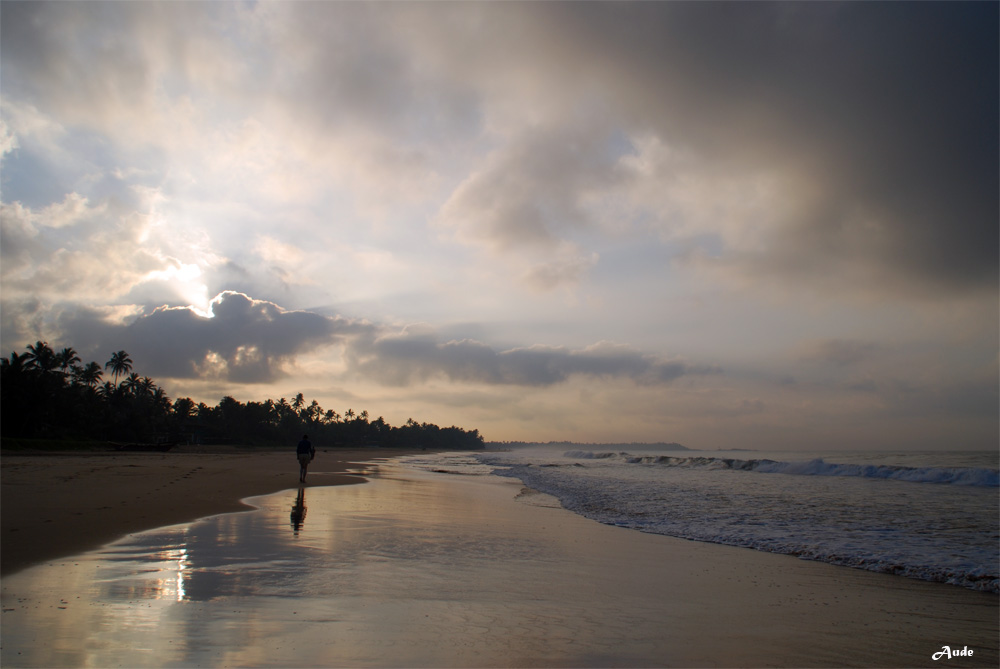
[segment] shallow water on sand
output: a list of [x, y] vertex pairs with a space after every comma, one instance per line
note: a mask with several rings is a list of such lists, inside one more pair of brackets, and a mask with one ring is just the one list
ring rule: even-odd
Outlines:
[[[553, 499], [523, 490], [517, 480], [414, 472], [386, 462], [367, 485], [296, 489], [252, 500], [259, 511], [223, 515], [135, 535], [73, 560], [36, 567], [4, 579], [2, 666], [287, 666], [682, 666], [931, 665], [930, 655], [944, 644], [984, 643], [996, 614], [995, 598], [934, 584], [913, 584], [891, 577], [851, 571], [738, 549], [693, 543], [600, 525], [560, 509]], [[995, 662], [996, 652], [983, 648], [965, 667]], [[859, 639], [859, 615], [869, 616], [863, 640]]]

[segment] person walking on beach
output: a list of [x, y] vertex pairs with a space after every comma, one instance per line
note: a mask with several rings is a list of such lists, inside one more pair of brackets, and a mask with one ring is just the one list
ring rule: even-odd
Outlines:
[[300, 482], [306, 482], [307, 469], [309, 464], [315, 456], [315, 450], [311, 443], [308, 439], [308, 435], [303, 435], [302, 439], [297, 446], [297, 457], [300, 464]]

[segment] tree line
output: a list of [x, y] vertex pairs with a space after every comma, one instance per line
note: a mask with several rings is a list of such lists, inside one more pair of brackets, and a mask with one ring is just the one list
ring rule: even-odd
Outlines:
[[186, 397], [171, 400], [152, 378], [133, 372], [133, 361], [126, 351], [116, 351], [103, 367], [97, 362], [84, 363], [71, 346], [57, 351], [41, 340], [20, 353], [14, 352], [0, 360], [0, 420], [5, 437], [108, 441], [112, 442], [283, 445], [296, 442], [306, 433], [316, 445], [379, 445], [389, 447], [429, 447], [461, 450], [483, 448], [483, 439], [475, 429], [470, 431], [457, 427], [442, 427], [409, 419], [404, 426], [391, 426], [380, 416], [372, 420], [368, 412], [324, 410], [315, 399], [308, 403], [301, 392], [291, 399], [241, 402], [227, 395], [214, 408]]

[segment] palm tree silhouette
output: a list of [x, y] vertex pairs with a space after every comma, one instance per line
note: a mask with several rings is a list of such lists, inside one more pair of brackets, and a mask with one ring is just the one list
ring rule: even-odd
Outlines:
[[43, 372], [48, 372], [53, 370], [59, 366], [56, 354], [47, 342], [38, 341], [36, 344], [28, 346], [29, 356], [28, 366]]
[[90, 362], [84, 367], [76, 367], [74, 370], [74, 377], [77, 382], [88, 387], [93, 387], [99, 384], [103, 373], [99, 364], [95, 362]]
[[137, 396], [137, 397], [141, 395], [143, 386], [142, 381], [138, 375], [139, 374], [132, 372], [121, 384], [122, 388], [128, 395]]
[[318, 422], [322, 419], [323, 411], [317, 400], [314, 399], [305, 411], [308, 422]]
[[0, 367], [5, 370], [17, 374], [22, 373], [30, 364], [30, 353], [18, 354], [15, 350], [9, 357], [0, 359]]
[[71, 368], [81, 361], [81, 360], [76, 351], [71, 347], [67, 347], [62, 349], [56, 356], [59, 368], [65, 373]]
[[188, 419], [193, 413], [195, 406], [194, 402], [189, 398], [186, 397], [182, 398], [178, 398], [173, 404], [173, 409], [174, 413], [179, 419], [184, 420]]
[[112, 355], [111, 359], [105, 364], [105, 369], [111, 368], [114, 378], [115, 384], [117, 384], [117, 380], [120, 375], [127, 374], [132, 370], [132, 361], [128, 354], [124, 350], [120, 350]]
[[152, 378], [145, 376], [137, 383], [138, 387], [135, 393], [143, 396], [154, 397], [155, 395], [155, 391], [159, 389]]

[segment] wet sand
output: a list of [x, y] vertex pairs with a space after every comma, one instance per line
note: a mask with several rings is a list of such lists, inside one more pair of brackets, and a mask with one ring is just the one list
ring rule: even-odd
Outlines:
[[[749, 667], [916, 667], [997, 665], [998, 598], [993, 595], [742, 549], [687, 541], [601, 525], [564, 510], [552, 499], [525, 489], [513, 479], [415, 472], [390, 461], [371, 466], [370, 483], [358, 486], [308, 487], [250, 500], [260, 511], [226, 515], [137, 535], [84, 556], [30, 569], [3, 580], [3, 666], [533, 667], [694, 666]], [[973, 649], [974, 655], [933, 660], [943, 647]]]
[[[231, 448], [197, 452], [183, 449], [166, 453], [122, 453], [118, 452], [74, 454], [45, 453], [41, 454], [3, 453], [0, 457], [0, 575], [8, 575], [36, 563], [67, 556], [98, 547], [130, 533], [248, 508], [239, 500], [298, 486], [298, 464], [293, 450], [240, 453]], [[346, 474], [360, 462], [404, 452], [393, 449], [320, 449], [311, 468], [310, 485], [330, 485], [360, 482], [361, 478]]]

